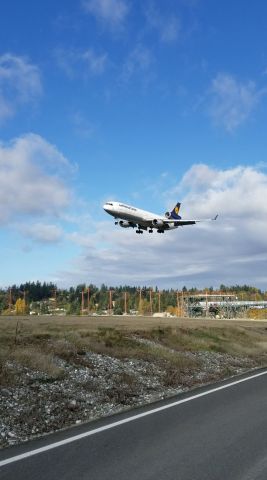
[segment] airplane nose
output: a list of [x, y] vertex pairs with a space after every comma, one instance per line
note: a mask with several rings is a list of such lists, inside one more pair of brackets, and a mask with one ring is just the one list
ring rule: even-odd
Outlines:
[[103, 209], [108, 213], [112, 212], [113, 210], [113, 205], [109, 203], [105, 203], [103, 206]]

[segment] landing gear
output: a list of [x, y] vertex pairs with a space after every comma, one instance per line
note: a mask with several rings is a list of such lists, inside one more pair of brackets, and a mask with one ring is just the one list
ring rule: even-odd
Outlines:
[[158, 229], [157, 232], [160, 233], [164, 233], [164, 230], [162, 229]]
[[153, 229], [149, 229], [148, 231], [149, 233], [153, 233]]
[[119, 222], [117, 221], [115, 221], [115, 225], [118, 225]]
[[136, 230], [136, 233], [139, 234], [143, 234], [143, 231], [141, 230]]

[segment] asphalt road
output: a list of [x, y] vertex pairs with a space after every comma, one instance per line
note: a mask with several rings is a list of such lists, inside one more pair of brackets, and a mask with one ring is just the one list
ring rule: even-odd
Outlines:
[[[0, 452], [0, 480], [64, 480], [166, 480], [170, 479], [187, 480], [267, 480], [267, 371], [260, 371], [261, 375], [238, 383], [234, 380], [196, 390], [187, 394], [153, 406], [75, 428], [32, 442]], [[31, 455], [18, 459], [17, 455]], [[9, 459], [10, 463], [3, 465], [5, 459]], [[55, 449], [55, 441], [60, 443]], [[64, 445], [64, 441], [71, 442]]]

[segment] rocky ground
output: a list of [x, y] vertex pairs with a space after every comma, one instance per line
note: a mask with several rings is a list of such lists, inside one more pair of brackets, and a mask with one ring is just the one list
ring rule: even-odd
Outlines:
[[111, 355], [89, 351], [78, 354], [76, 360], [66, 360], [59, 356], [54, 358], [61, 374], [54, 377], [36, 368], [26, 366], [15, 360], [8, 360], [5, 365], [5, 378], [13, 378], [13, 382], [5, 382], [0, 391], [0, 446], [5, 447], [23, 442], [35, 437], [61, 429], [71, 425], [78, 424], [116, 413], [125, 409], [146, 404], [179, 393], [195, 386], [207, 383], [252, 369], [257, 365], [252, 359], [213, 351], [183, 351], [184, 367], [177, 375], [177, 368], [166, 361], [167, 355], [174, 355], [174, 350], [154, 341], [132, 335], [132, 341], [145, 344], [150, 348], [163, 350], [165, 360], [160, 362], [149, 359], [131, 357], [125, 358], [117, 358]]

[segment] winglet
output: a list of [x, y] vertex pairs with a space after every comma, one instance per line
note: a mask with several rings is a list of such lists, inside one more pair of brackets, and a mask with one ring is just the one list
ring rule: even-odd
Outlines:
[[217, 220], [218, 216], [218, 214], [216, 214], [216, 216], [211, 220], [215, 220], [213, 221]]

